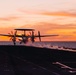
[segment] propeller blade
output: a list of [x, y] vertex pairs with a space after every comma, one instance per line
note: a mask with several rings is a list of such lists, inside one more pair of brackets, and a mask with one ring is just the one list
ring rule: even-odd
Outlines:
[[12, 40], [12, 37], [9, 39]]
[[31, 32], [29, 32], [29, 35], [31, 35]]
[[17, 38], [16, 37], [17, 31], [15, 31], [13, 38], [14, 43], [15, 42]]
[[10, 33], [7, 34], [12, 35]]
[[12, 36], [13, 35], [13, 31], [11, 31]]
[[17, 29], [14, 34], [16, 37], [17, 31]]

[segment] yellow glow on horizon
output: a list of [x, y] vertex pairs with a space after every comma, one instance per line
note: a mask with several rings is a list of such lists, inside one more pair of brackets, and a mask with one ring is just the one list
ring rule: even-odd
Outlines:
[[10, 41], [10, 38], [6, 36], [0, 36], [0, 41]]

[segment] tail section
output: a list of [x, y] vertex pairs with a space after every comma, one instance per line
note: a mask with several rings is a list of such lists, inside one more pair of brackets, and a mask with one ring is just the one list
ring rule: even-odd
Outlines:
[[34, 42], [35, 42], [34, 32], [32, 30], [32, 34], [31, 41]]
[[39, 41], [41, 42], [40, 30], [39, 32], [38, 30]]

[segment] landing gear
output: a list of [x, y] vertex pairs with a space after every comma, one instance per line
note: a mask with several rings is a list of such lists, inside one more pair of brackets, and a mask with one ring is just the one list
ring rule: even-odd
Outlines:
[[16, 42], [14, 42], [14, 45], [16, 45]]
[[12, 39], [14, 45], [16, 45], [16, 39]]

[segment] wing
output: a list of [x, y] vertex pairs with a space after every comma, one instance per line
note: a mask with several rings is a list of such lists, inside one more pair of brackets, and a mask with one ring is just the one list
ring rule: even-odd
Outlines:
[[[0, 34], [0, 36], [2, 36], [13, 37], [15, 36], [14, 35], [6, 34]], [[22, 36], [22, 35], [17, 35], [14, 37], [23, 37]], [[32, 37], [30, 36], [23, 36], [26, 37]]]
[[4, 34], [0, 34], [0, 36], [4, 36], [13, 37], [15, 35]]
[[[55, 36], [59, 36], [57, 35], [39, 35], [41, 36], [38, 35], [34, 35], [34, 37], [48, 37]], [[33, 36], [31, 35], [27, 35], [29, 36], [23, 36], [25, 37], [29, 37], [29, 38]], [[22, 37], [22, 35], [16, 35], [16, 37]]]
[[[0, 34], [0, 36], [5, 36], [10, 37], [14, 37], [14, 35], [6, 34]], [[22, 37], [22, 35], [16, 35], [16, 37]]]
[[[34, 37], [48, 37], [55, 36], [59, 36], [57, 35], [39, 35], [41, 36], [37, 35], [34, 35]], [[4, 34], [0, 34], [0, 36], [5, 36], [10, 37], [14, 37], [14, 35]], [[16, 37], [22, 37], [22, 35], [16, 35]], [[23, 36], [26, 37], [32, 37], [30, 36]]]
[[[40, 35], [40, 37], [48, 37], [55, 36], [59, 36], [57, 35]], [[39, 37], [39, 35], [35, 35], [35, 37]]]

